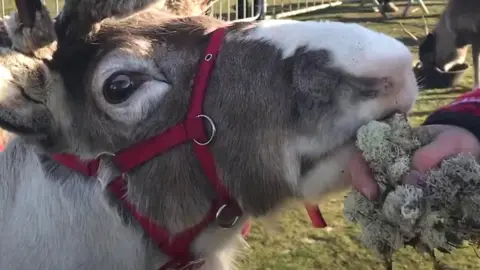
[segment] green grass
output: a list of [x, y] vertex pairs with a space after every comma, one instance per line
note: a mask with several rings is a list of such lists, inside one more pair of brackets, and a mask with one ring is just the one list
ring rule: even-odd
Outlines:
[[[268, 233], [260, 222], [255, 222], [252, 231], [247, 240], [251, 248], [240, 259], [239, 263], [240, 269], [261, 269], [292, 270], [315, 269], [350, 269], [354, 270], [381, 269], [382, 265], [370, 252], [366, 250], [358, 240], [359, 232], [358, 227], [345, 223], [342, 212], [344, 194], [338, 194], [325, 200], [321, 204], [321, 208], [331, 229], [315, 229], [311, 227], [304, 209], [300, 207], [294, 207], [284, 213], [280, 220], [283, 232]], [[381, 18], [380, 14], [372, 12], [370, 8], [358, 9], [358, 4], [346, 4], [339, 7], [328, 9], [314, 14], [300, 16], [295, 18], [301, 20], [332, 20], [356, 22], [375, 30], [383, 32], [403, 40], [416, 55], [417, 49], [414, 43], [410, 40], [397, 23], [401, 21], [409, 30], [419, 37], [423, 36], [422, 10], [420, 10], [403, 19], [386, 21]], [[434, 110], [447, 103], [460, 94], [470, 89], [473, 84], [471, 68], [463, 79], [460, 86], [455, 89], [435, 89], [423, 91], [410, 117], [413, 124], [418, 125]], [[441, 260], [459, 269], [480, 269], [480, 261], [471, 248], [459, 250], [452, 254], [440, 256]], [[419, 255], [410, 249], [404, 249], [395, 256], [395, 269], [431, 269], [432, 265], [428, 258]], [[425, 16], [432, 30], [440, 12], [444, 9], [443, 1], [427, 2], [431, 15]], [[7, 1], [6, 7], [7, 13], [13, 10], [12, 1]], [[54, 1], [48, 0], [48, 6], [54, 11]]]

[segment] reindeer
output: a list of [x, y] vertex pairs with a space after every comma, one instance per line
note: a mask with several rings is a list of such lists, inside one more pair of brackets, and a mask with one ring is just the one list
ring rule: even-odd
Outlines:
[[[419, 44], [419, 54], [422, 64], [428, 66], [434, 66], [444, 71], [448, 71], [454, 66], [465, 62], [468, 51], [468, 48], [471, 44], [474, 72], [474, 88], [480, 87], [480, 20], [478, 14], [480, 14], [480, 2], [473, 0], [449, 0], [436, 25], [432, 32], [429, 31], [425, 21], [426, 36]], [[410, 36], [418, 41], [416, 37], [407, 31]]]
[[355, 134], [360, 126], [374, 119], [383, 119], [397, 112], [408, 113], [419, 91], [411, 66], [412, 56], [407, 47], [393, 38], [356, 24], [336, 22], [304, 22], [289, 20], [230, 23], [206, 16], [181, 17], [163, 12], [149, 1], [69, 1], [54, 21], [39, 0], [18, 0], [16, 12], [5, 23], [13, 46], [0, 48], [0, 127], [16, 134], [0, 157], [0, 269], [184, 269], [227, 270], [233, 268], [235, 255], [244, 243], [240, 232], [250, 219], [270, 217], [292, 201], [315, 203], [327, 193], [350, 186], [344, 170], [354, 151]]

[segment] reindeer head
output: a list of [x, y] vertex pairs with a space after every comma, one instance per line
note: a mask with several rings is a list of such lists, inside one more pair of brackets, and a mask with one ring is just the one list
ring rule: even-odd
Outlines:
[[423, 23], [424, 23], [425, 37], [419, 39], [412, 33], [406, 29], [402, 23], [399, 23], [405, 33], [412, 38], [413, 41], [418, 45], [419, 49], [418, 55], [420, 62], [424, 65], [435, 65], [435, 53], [436, 45], [435, 34], [430, 32], [428, 26], [426, 19], [422, 15]]
[[[465, 62], [471, 32], [475, 32], [475, 22], [470, 18], [475, 18], [476, 12], [470, 10], [470, 8], [461, 1], [449, 1], [444, 11], [441, 15], [433, 31], [429, 31], [425, 18], [423, 18], [426, 36], [420, 40], [402, 26], [405, 32], [417, 42], [419, 47], [418, 55], [422, 66], [427, 69], [438, 69], [444, 71], [449, 71], [452, 67]], [[475, 9], [476, 5], [471, 6]], [[466, 19], [458, 19], [464, 17]]]
[[[133, 12], [151, 1], [122, 1], [118, 4], [107, 1], [81, 1], [67, 4], [59, 17], [54, 22], [49, 18], [45, 8], [38, 0], [38, 5], [27, 4], [34, 16], [22, 16], [22, 9], [8, 21], [8, 27], [15, 49], [2, 49], [0, 59], [1, 73], [0, 126], [18, 134], [50, 151], [74, 153], [89, 159], [101, 152], [115, 152], [153, 135], [182, 120], [187, 110], [192, 83], [200, 57], [208, 41], [211, 30], [221, 26], [229, 27], [209, 86], [205, 107], [218, 123], [218, 128], [231, 143], [237, 141], [239, 146], [247, 144], [237, 137], [272, 132], [290, 133], [309, 132], [321, 126], [320, 137], [336, 137], [332, 147], [351, 138], [361, 124], [397, 110], [408, 112], [415, 99], [418, 87], [411, 69], [411, 54], [404, 45], [392, 38], [357, 25], [332, 22], [269, 21], [228, 25], [224, 22], [208, 17], [179, 17], [165, 13], [153, 6]], [[30, 24], [21, 21], [30, 20]]]

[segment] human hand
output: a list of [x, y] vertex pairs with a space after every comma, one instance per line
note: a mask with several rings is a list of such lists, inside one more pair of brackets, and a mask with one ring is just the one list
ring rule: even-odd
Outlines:
[[[476, 156], [480, 156], [480, 142], [474, 135], [465, 129], [459, 127], [447, 125], [428, 125], [417, 128], [417, 132], [426, 137], [432, 138], [432, 141], [415, 152], [412, 158], [412, 171], [418, 173], [423, 173], [434, 167], [446, 158], [460, 153], [469, 154]], [[348, 171], [351, 183], [354, 187], [370, 200], [376, 199], [379, 194], [379, 190], [378, 186], [374, 180], [371, 172], [359, 149], [355, 154], [348, 164]], [[405, 181], [411, 182], [416, 180], [413, 172], [411, 175], [407, 176]]]

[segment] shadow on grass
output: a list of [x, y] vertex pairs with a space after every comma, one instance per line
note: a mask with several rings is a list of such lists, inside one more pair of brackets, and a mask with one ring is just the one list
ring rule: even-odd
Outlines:
[[408, 116], [409, 117], [426, 117], [430, 115], [430, 114], [436, 110], [433, 109], [431, 110], [421, 111], [417, 111], [409, 113]]
[[[404, 18], [401, 15], [392, 17], [393, 18], [387, 19], [385, 18], [379, 14], [379, 16], [377, 17], [348, 17], [336, 15], [334, 16], [329, 16], [329, 20], [334, 20], [351, 23], [390, 23], [395, 22], [393, 23], [397, 24], [396, 20], [417, 20], [422, 18], [422, 16], [408, 16]], [[432, 14], [428, 15], [423, 16], [426, 18], [437, 18], [439, 14]]]
[[423, 97], [418, 100], [418, 102], [426, 102], [443, 101], [452, 100], [452, 97], [446, 96], [439, 94], [435, 95], [437, 96], [431, 96]]
[[437, 97], [440, 95], [445, 95], [456, 94], [460, 95], [465, 93], [471, 90], [471, 88], [464, 86], [458, 86], [456, 87], [451, 89], [447, 89], [443, 90], [439, 89], [437, 89], [441, 91], [438, 91], [426, 92], [434, 89], [422, 89], [422, 96], [432, 96]]
[[411, 47], [417, 47], [419, 45], [417, 41], [414, 40], [410, 37], [396, 37], [396, 39], [400, 41], [406, 45], [406, 46]]
[[[362, 7], [360, 7], [360, 3], [357, 3], [348, 5], [343, 5], [336, 7], [335, 8], [335, 12], [336, 14], [349, 13], [364, 14], [362, 13], [377, 14], [381, 14], [379, 13], [374, 11], [373, 6], [374, 5], [365, 5]], [[316, 13], [319, 14], [324, 14], [326, 10], [322, 11], [321, 10], [316, 12], [312, 13], [312, 15]]]

